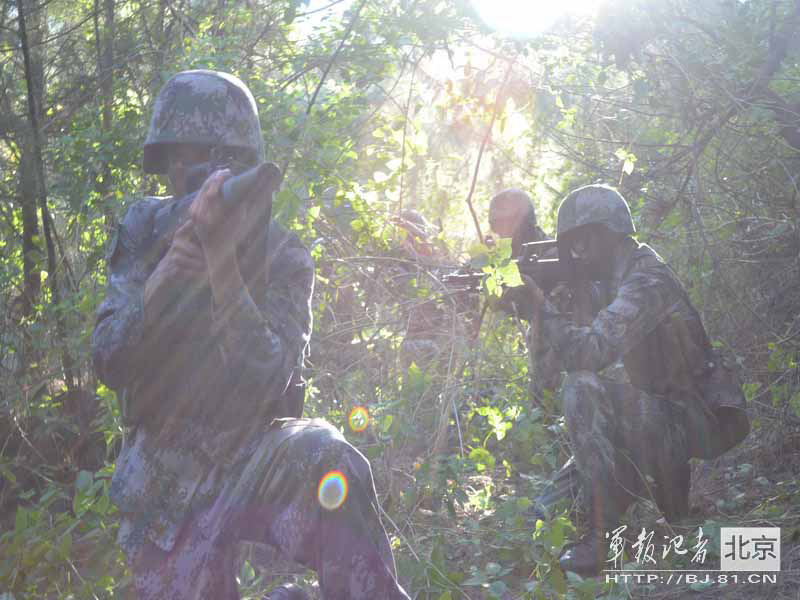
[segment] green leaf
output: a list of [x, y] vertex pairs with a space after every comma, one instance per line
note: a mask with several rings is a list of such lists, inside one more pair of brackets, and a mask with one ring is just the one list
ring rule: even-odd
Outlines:
[[489, 254], [479, 254], [478, 256], [474, 256], [469, 259], [469, 266], [473, 269], [478, 271], [483, 270], [484, 273], [488, 273], [487, 267], [489, 266]]
[[12, 471], [4, 464], [0, 464], [0, 473], [5, 478], [15, 487], [17, 482], [16, 478]]
[[255, 579], [256, 575], [255, 571], [253, 567], [248, 560], [245, 560], [242, 565], [240, 572], [240, 578], [245, 582], [249, 582]]
[[67, 532], [62, 536], [61, 541], [59, 545], [59, 553], [62, 559], [68, 559], [70, 552], [72, 548], [72, 537], [71, 533]]
[[382, 433], [387, 433], [391, 427], [393, 422], [393, 417], [391, 414], [387, 414], [382, 417], [380, 422], [380, 426]]
[[468, 248], [467, 252], [471, 258], [475, 258], [479, 256], [488, 256], [490, 251], [487, 246], [481, 243], [475, 243]]
[[494, 277], [489, 277], [485, 282], [486, 288], [489, 295], [496, 296], [498, 297], [502, 295], [502, 288], [498, 284]]
[[490, 470], [494, 469], [496, 462], [495, 457], [487, 450], [481, 447], [477, 447], [470, 450], [469, 457], [473, 462], [477, 471], [482, 472], [487, 468]]
[[495, 248], [493, 253], [496, 258], [500, 261], [510, 258], [513, 250], [512, 245], [512, 238], [500, 238], [496, 243]]
[[628, 175], [629, 175], [633, 172], [634, 168], [634, 164], [635, 160], [626, 159], [623, 164], [623, 166], [622, 170]]
[[615, 155], [619, 160], [623, 162], [622, 168], [623, 172], [629, 175], [633, 172], [634, 168], [637, 158], [634, 154], [622, 148], [615, 150]]
[[281, 190], [275, 195], [273, 203], [273, 215], [283, 215], [288, 220], [292, 219], [296, 214], [301, 201], [299, 197], [290, 190], [285, 188]]
[[789, 401], [789, 405], [794, 412], [796, 416], [800, 417], [800, 392], [795, 392], [792, 396]]
[[481, 571], [478, 571], [461, 583], [465, 586], [482, 586], [488, 583], [488, 580], [485, 574]]
[[508, 592], [508, 588], [506, 584], [502, 581], [495, 581], [490, 584], [489, 588], [489, 592], [493, 597], [498, 598], [502, 598]]
[[92, 509], [99, 514], [104, 515], [107, 513], [110, 507], [110, 501], [108, 495], [104, 494], [99, 497], [97, 502], [93, 505]]
[[444, 551], [441, 543], [437, 542], [434, 546], [432, 550], [430, 559], [432, 564], [436, 567], [441, 570], [445, 570], [445, 566]]
[[509, 262], [508, 264], [497, 269], [497, 274], [501, 277], [504, 284], [508, 287], [517, 287], [525, 284], [522, 281], [518, 266], [516, 262]]
[[29, 521], [29, 515], [28, 510], [20, 506], [17, 510], [15, 518], [15, 531], [19, 532], [27, 529]]
[[93, 481], [93, 475], [90, 471], [80, 470], [75, 481], [75, 486], [77, 490], [81, 491], [85, 490], [90, 486]]
[[563, 573], [560, 568], [552, 568], [549, 574], [549, 579], [551, 584], [558, 593], [564, 595], [566, 592], [567, 587], [565, 578]]
[[564, 525], [561, 519], [556, 519], [552, 524], [550, 534], [550, 543], [553, 550], [556, 551], [560, 550], [563, 545], [565, 540]]

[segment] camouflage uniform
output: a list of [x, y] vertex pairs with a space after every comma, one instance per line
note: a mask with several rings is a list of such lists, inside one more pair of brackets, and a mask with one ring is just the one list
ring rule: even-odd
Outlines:
[[[238, 598], [233, 561], [237, 541], [253, 541], [272, 545], [285, 555], [317, 571], [324, 598], [408, 598], [396, 581], [391, 551], [381, 521], [369, 463], [339, 432], [321, 419], [300, 419], [303, 392], [295, 383], [310, 334], [314, 268], [310, 255], [297, 238], [273, 222], [269, 227], [268, 245], [255, 264], [240, 260], [247, 288], [225, 306], [215, 306], [209, 286], [177, 289], [175, 304], [159, 315], [148, 314], [144, 301], [144, 286], [164, 255], [163, 222], [184, 208], [174, 199], [145, 198], [129, 209], [108, 256], [109, 277], [107, 295], [99, 310], [93, 338], [93, 359], [98, 376], [119, 395], [127, 431], [109, 492], [121, 515], [118, 541], [127, 555], [140, 599]], [[213, 128], [218, 109], [237, 95], [218, 73], [192, 72], [175, 76], [179, 84], [200, 95], [221, 98], [207, 113], [197, 112], [197, 130]], [[348, 493], [341, 507], [331, 511], [321, 507], [316, 491], [322, 477], [335, 469], [347, 478]], [[162, 150], [148, 146], [144, 159], [148, 171], [159, 170]], [[255, 159], [264, 153], [259, 141], [249, 144]], [[254, 276], [266, 269], [267, 279]], [[180, 94], [171, 101], [186, 101]]]
[[[653, 498], [668, 520], [684, 515], [688, 511], [689, 457], [711, 458], [721, 454], [742, 440], [749, 430], [741, 387], [734, 375], [713, 352], [700, 318], [675, 274], [653, 250], [627, 236], [621, 240], [610, 259], [613, 269], [610, 284], [612, 302], [598, 313], [590, 325], [579, 326], [560, 314], [557, 308], [546, 300], [540, 311], [542, 336], [557, 354], [568, 375], [562, 388], [563, 406], [570, 441], [595, 527], [612, 526], [637, 497]], [[570, 194], [559, 210], [559, 241], [568, 229], [591, 223], [607, 224], [620, 213], [608, 215], [606, 199], [610, 188], [592, 185]], [[621, 357], [631, 384], [616, 382], [597, 374]], [[626, 236], [634, 228], [627, 211], [630, 230], [611, 224], [609, 228]], [[617, 200], [628, 209], [620, 195]]]

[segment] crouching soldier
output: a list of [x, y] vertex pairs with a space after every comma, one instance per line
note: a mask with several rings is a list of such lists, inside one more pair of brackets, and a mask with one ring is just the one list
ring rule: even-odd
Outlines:
[[[714, 352], [698, 314], [674, 272], [653, 249], [632, 239], [634, 227], [627, 203], [615, 189], [600, 185], [591, 185], [574, 190], [562, 201], [558, 212], [557, 235], [560, 256], [582, 260], [592, 280], [607, 280], [612, 300], [586, 325], [576, 324], [559, 312], [530, 278], [524, 278], [530, 304], [538, 310], [541, 336], [554, 351], [567, 374], [562, 387], [563, 408], [573, 457], [568, 465], [577, 467], [590, 528], [577, 544], [567, 548], [560, 558], [562, 568], [586, 576], [598, 575], [606, 560], [609, 531], [615, 528], [628, 507], [639, 498], [652, 498], [669, 522], [687, 514], [690, 479], [689, 458], [714, 459], [743, 440], [750, 428], [739, 378]], [[597, 374], [621, 357], [630, 383], [617, 382]]]
[[[316, 570], [325, 599], [408, 599], [397, 582], [391, 550], [381, 522], [369, 463], [336, 429], [320, 419], [301, 419], [303, 396], [298, 373], [309, 339], [314, 268], [310, 255], [299, 239], [268, 219], [272, 189], [259, 189], [233, 206], [222, 201], [219, 189], [231, 172], [219, 169], [208, 176], [191, 203], [182, 202], [191, 174], [221, 155], [242, 166], [264, 161], [264, 148], [254, 96], [238, 78], [214, 71], [186, 71], [171, 78], [159, 93], [144, 150], [144, 172], [167, 174], [174, 191], [174, 198], [146, 198], [130, 207], [108, 256], [108, 288], [93, 335], [93, 360], [98, 375], [120, 397], [126, 434], [110, 489], [121, 518], [118, 540], [126, 554], [140, 599], [238, 599], [234, 569], [236, 542], [251, 541], [273, 545], [285, 556]], [[277, 598], [303, 598], [288, 586], [273, 595]]]

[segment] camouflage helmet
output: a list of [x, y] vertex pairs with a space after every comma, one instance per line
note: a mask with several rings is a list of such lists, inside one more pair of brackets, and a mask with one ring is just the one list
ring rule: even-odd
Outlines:
[[421, 239], [427, 239], [433, 227], [421, 213], [414, 209], [404, 209], [401, 213], [400, 217], [394, 217], [393, 222], [404, 229], [411, 234], [415, 235]]
[[571, 192], [562, 202], [558, 210], [557, 225], [557, 235], [560, 240], [563, 235], [584, 225], [596, 224], [603, 225], [611, 231], [621, 234], [633, 234], [635, 230], [628, 204], [616, 189], [606, 185], [595, 184], [582, 187]]
[[239, 160], [252, 164], [264, 161], [264, 146], [256, 104], [251, 92], [239, 78], [226, 73], [208, 70], [191, 70], [176, 74], [163, 86], [156, 100], [149, 131], [144, 145], [143, 168], [146, 173], [166, 173], [167, 169], [165, 150], [172, 144], [195, 144], [214, 147], [218, 146], [243, 152], [244, 156], [239, 156]]

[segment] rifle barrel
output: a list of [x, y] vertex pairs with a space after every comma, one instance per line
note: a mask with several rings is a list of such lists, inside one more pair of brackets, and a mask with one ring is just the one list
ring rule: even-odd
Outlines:
[[529, 242], [522, 245], [522, 254], [519, 258], [520, 262], [527, 262], [540, 259], [544, 254], [558, 247], [557, 240], [553, 239], [551, 240], [544, 240], [533, 242]]
[[533, 242], [529, 242], [522, 244], [522, 248], [527, 248], [547, 250], [548, 249], [557, 247], [557, 239], [549, 239], [547, 240], [542, 240]]

